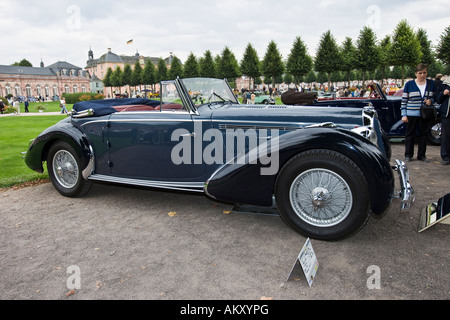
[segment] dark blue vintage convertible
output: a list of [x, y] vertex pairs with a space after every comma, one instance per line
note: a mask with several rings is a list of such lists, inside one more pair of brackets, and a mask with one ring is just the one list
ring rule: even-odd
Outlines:
[[[404, 138], [406, 133], [406, 124], [402, 122], [401, 109], [401, 95], [386, 96], [378, 83], [370, 83], [368, 86], [368, 91], [369, 95], [366, 97], [358, 97], [320, 98], [311, 105], [320, 106], [351, 107], [358, 108], [362, 108], [370, 104], [373, 106], [378, 115], [379, 120], [383, 129], [389, 138]], [[436, 121], [431, 127], [428, 134], [428, 141], [434, 145], [440, 145], [441, 123]], [[439, 107], [437, 104], [436, 106], [439, 111]]]
[[[390, 164], [390, 146], [372, 107], [358, 108], [334, 108], [276, 105], [241, 105], [225, 79], [195, 78], [160, 82], [160, 100], [136, 99], [117, 99], [76, 103], [68, 118], [42, 132], [30, 145], [25, 160], [29, 168], [42, 173], [44, 161], [54, 187], [64, 196], [78, 197], [88, 192], [95, 181], [205, 193], [215, 201], [259, 207], [276, 207], [283, 220], [299, 233], [316, 239], [335, 240], [355, 233], [363, 227], [372, 213], [379, 216], [386, 211], [394, 198], [400, 198], [401, 208], [409, 207], [414, 198], [414, 192], [409, 182], [408, 171], [403, 161], [396, 160], [394, 165]], [[394, 191], [395, 170], [400, 180], [400, 191]]]

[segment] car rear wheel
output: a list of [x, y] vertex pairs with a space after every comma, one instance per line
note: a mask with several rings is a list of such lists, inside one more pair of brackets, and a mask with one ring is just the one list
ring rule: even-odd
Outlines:
[[347, 157], [337, 152], [326, 150], [312, 150], [300, 154], [291, 159], [281, 170], [275, 186], [275, 196], [280, 215], [285, 223], [301, 234], [312, 238], [324, 240], [336, 240], [354, 234], [364, 226], [370, 216], [370, 203], [367, 183], [362, 172], [356, 164]]
[[59, 141], [51, 146], [48, 154], [47, 163], [47, 168], [51, 181], [58, 192], [67, 197], [79, 197], [87, 193], [92, 188], [92, 182], [83, 178], [82, 173], [81, 163], [78, 155], [71, 145], [64, 141]]

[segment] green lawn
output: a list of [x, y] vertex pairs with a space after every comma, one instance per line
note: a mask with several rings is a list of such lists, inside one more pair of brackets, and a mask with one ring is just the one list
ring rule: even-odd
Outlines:
[[[47, 109], [43, 111], [46, 112], [59, 112], [61, 111], [60, 106], [60, 102], [58, 101], [53, 101], [49, 102], [31, 102], [28, 109], [30, 113], [35, 113], [40, 112], [34, 107], [39, 106], [43, 106]], [[25, 110], [24, 103], [20, 103], [20, 112], [24, 114]], [[69, 112], [71, 110], [73, 105], [67, 103], [66, 107]]]
[[29, 140], [33, 139], [46, 128], [58, 122], [66, 117], [65, 115], [57, 116], [31, 116], [27, 117], [21, 116], [0, 117], [0, 188], [9, 187], [18, 184], [42, 178], [49, 178], [47, 173], [41, 174], [34, 172], [25, 165], [21, 152], [28, 150]]

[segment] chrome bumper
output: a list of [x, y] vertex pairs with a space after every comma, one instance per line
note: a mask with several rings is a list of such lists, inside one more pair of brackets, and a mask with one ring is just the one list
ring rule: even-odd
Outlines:
[[408, 209], [410, 208], [415, 199], [414, 190], [409, 181], [409, 173], [408, 169], [406, 165], [403, 161], [396, 159], [396, 165], [392, 167], [398, 174], [400, 180], [400, 184], [401, 190], [395, 193], [393, 197], [401, 199], [401, 210]]

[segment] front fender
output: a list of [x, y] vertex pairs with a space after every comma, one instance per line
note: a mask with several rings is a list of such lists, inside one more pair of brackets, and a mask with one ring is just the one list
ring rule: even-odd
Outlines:
[[83, 170], [87, 169], [90, 173], [82, 173], [85, 178], [91, 173], [93, 165], [93, 150], [87, 137], [78, 129], [71, 124], [68, 119], [60, 122], [44, 130], [30, 145], [25, 157], [25, 162], [28, 167], [36, 172], [43, 173], [43, 162], [47, 160], [48, 151], [51, 145], [56, 141], [62, 140], [67, 142], [76, 150], [81, 162]]
[[346, 130], [325, 128], [310, 128], [293, 131], [279, 136], [278, 153], [278, 167], [274, 174], [268, 175], [260, 174], [265, 166], [261, 162], [238, 164], [236, 158], [220, 167], [209, 179], [205, 185], [205, 193], [217, 200], [227, 202], [260, 206], [271, 206], [273, 202], [273, 196], [275, 184], [278, 174], [285, 163], [294, 156], [305, 151], [315, 149], [328, 149], [342, 153], [356, 163], [363, 173], [367, 181], [370, 194], [371, 206], [372, 211], [377, 214], [383, 213], [389, 205], [394, 195], [394, 178], [393, 171], [386, 156], [373, 144], [366, 139], [356, 134]]

